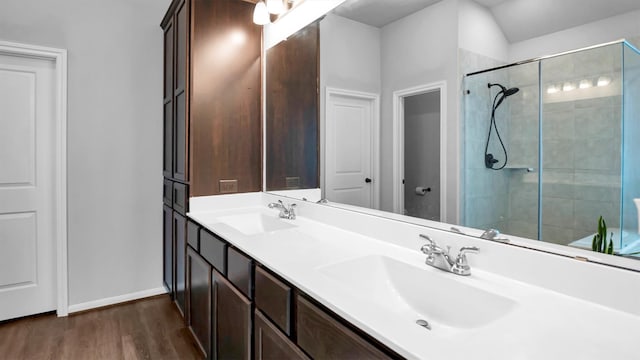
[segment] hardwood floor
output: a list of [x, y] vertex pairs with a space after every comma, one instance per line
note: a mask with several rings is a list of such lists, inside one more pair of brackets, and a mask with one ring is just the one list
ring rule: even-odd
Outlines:
[[64, 318], [59, 318], [52, 314], [31, 317], [0, 323], [0, 358], [5, 359], [172, 359], [203, 359], [202, 355], [195, 344], [176, 307], [172, 304], [168, 295], [154, 297], [111, 307], [84, 312]]

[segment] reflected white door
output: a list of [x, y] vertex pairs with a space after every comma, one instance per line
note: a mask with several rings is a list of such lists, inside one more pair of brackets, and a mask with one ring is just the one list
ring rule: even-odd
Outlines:
[[325, 187], [326, 197], [329, 201], [371, 208], [373, 204], [374, 179], [372, 173], [372, 125], [374, 121], [374, 99], [365, 98], [329, 93], [327, 97], [326, 126], [326, 142]]
[[55, 61], [0, 54], [0, 320], [56, 310], [56, 285], [54, 217], [55, 131], [54, 115], [55, 97]]

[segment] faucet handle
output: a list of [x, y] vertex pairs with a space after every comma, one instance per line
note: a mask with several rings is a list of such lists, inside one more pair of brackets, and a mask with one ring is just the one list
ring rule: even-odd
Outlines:
[[427, 244], [426, 244], [421, 247], [421, 251], [426, 254], [436, 249], [437, 248], [437, 244], [427, 235], [423, 234], [419, 234], [419, 237], [422, 238], [427, 241]]
[[479, 252], [479, 248], [474, 246], [470, 247], [464, 247], [460, 248], [459, 252], [453, 265], [451, 271], [459, 275], [470, 275], [470, 267], [468, 264], [466, 256], [467, 253], [474, 253]]

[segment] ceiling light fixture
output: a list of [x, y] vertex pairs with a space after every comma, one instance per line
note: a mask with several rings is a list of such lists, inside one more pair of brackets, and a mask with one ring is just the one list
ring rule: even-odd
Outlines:
[[554, 94], [560, 92], [559, 87], [555, 86], [556, 85], [552, 85], [547, 88], [547, 93], [550, 94]]
[[580, 81], [579, 86], [580, 89], [584, 89], [591, 88], [593, 85], [591, 80], [590, 80], [585, 79]]
[[254, 9], [253, 16], [253, 22], [258, 25], [265, 25], [270, 23], [270, 17], [269, 12], [266, 5], [264, 1], [259, 1], [256, 5]]
[[286, 9], [283, 0], [266, 0], [266, 6], [269, 13], [276, 15], [283, 14]]
[[597, 82], [597, 86], [600, 87], [609, 85], [611, 82], [611, 78], [604, 76], [602, 76], [598, 78]]

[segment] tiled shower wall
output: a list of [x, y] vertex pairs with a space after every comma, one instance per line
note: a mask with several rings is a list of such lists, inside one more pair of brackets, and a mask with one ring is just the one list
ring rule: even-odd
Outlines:
[[[620, 222], [621, 144], [621, 44], [543, 60], [539, 78], [537, 62], [521, 65], [466, 78], [463, 89], [472, 91], [465, 98], [464, 144], [465, 148], [464, 189], [464, 225], [480, 228], [495, 227], [506, 233], [536, 239], [538, 235], [539, 123], [542, 120], [542, 222], [541, 237], [544, 241], [566, 244], [589, 235], [596, 230], [598, 216], [603, 215], [611, 227], [618, 227]], [[508, 147], [509, 161], [507, 168], [498, 172], [484, 168], [484, 146], [489, 124], [492, 97], [485, 87], [488, 82], [498, 82], [508, 87], [519, 87], [520, 91], [505, 101], [498, 111], [496, 120]], [[461, 50], [460, 55], [462, 73], [499, 65], [481, 56]], [[546, 94], [547, 87], [556, 84], [562, 85], [567, 82], [575, 83], [576, 89], [551, 95]], [[608, 86], [599, 88], [595, 85], [599, 76], [608, 76], [612, 81]], [[492, 152], [502, 161], [503, 155], [494, 134]], [[578, 83], [584, 79], [592, 80], [594, 87], [589, 89], [578, 89]], [[542, 116], [538, 116], [540, 91], [537, 84], [542, 79]]]

